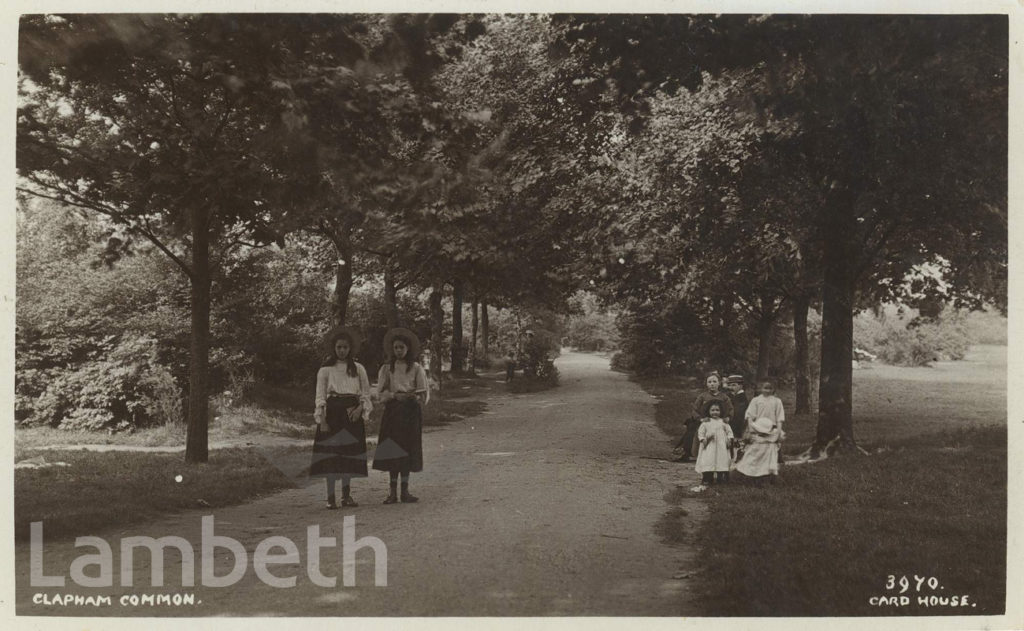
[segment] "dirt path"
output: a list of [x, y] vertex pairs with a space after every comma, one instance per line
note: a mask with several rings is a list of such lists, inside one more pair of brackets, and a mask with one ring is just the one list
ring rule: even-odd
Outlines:
[[[98, 533], [114, 547], [114, 588], [87, 589], [68, 581], [66, 587], [30, 588], [28, 545], [17, 548], [17, 614], [80, 615], [312, 615], [316, 616], [525, 615], [682, 615], [694, 610], [688, 598], [689, 579], [673, 579], [694, 565], [693, 549], [667, 543], [658, 533], [670, 514], [675, 528], [696, 529], [702, 511], [698, 500], [686, 500], [681, 509], [664, 501], [682, 475], [688, 482], [693, 471], [651, 457], [668, 455], [668, 441], [653, 424], [653, 399], [595, 355], [567, 353], [557, 362], [563, 381], [557, 390], [529, 395], [502, 395], [488, 399], [489, 409], [482, 415], [424, 435], [425, 472], [413, 475], [413, 492], [421, 498], [420, 504], [382, 506], [388, 478], [379, 471], [353, 485], [359, 508], [324, 511], [321, 484], [311, 484], [240, 506], [182, 513], [122, 531]], [[135, 560], [136, 587], [120, 587], [118, 539], [130, 535], [187, 537], [196, 551], [196, 577], [201, 577], [200, 519], [213, 514], [216, 534], [242, 541], [249, 554], [250, 566], [241, 581], [230, 587], [181, 587], [178, 553], [168, 549], [165, 573], [169, 587], [150, 587], [148, 551], [138, 550]], [[356, 587], [342, 586], [342, 519], [355, 515], [355, 538], [375, 536], [387, 545], [387, 587], [374, 587], [373, 554], [364, 549], [356, 555]], [[271, 567], [275, 575], [299, 577], [294, 588], [274, 588], [258, 579], [250, 561], [257, 544], [269, 536], [286, 536], [298, 546], [300, 563]], [[337, 537], [337, 547], [320, 551], [320, 571], [339, 580], [335, 588], [318, 587], [307, 577], [307, 527], [318, 524], [321, 536]], [[76, 550], [71, 542], [47, 542], [44, 547], [46, 573], [67, 575], [75, 557], [96, 552], [90, 545]], [[199, 602], [191, 606], [120, 606], [121, 594], [192, 593]], [[96, 607], [32, 604], [34, 594], [111, 595], [113, 605]], [[231, 570], [232, 554], [219, 548], [216, 569], [219, 577]]]

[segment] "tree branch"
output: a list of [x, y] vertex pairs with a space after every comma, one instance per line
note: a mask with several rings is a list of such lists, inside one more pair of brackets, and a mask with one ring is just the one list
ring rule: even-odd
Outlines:
[[[130, 231], [142, 236], [151, 242], [181, 268], [184, 273], [192, 280], [193, 275], [190, 267], [167, 247], [152, 231], [148, 224], [148, 218], [141, 218], [147, 224], [145, 228], [133, 224], [122, 212], [83, 198], [78, 195], [51, 185], [40, 182], [33, 178], [29, 177], [30, 180], [41, 186], [57, 191], [65, 196], [50, 195], [25, 187], [17, 187], [17, 190], [40, 198], [53, 200], [63, 204], [93, 211], [110, 217], [127, 226]], [[76, 199], [68, 199], [67, 194]]]
[[224, 128], [229, 118], [230, 114], [233, 110], [232, 105], [233, 101], [231, 100], [225, 99], [225, 111], [217, 126], [211, 135], [210, 139], [211, 145], [217, 144], [216, 143], [220, 134]]
[[[901, 222], [894, 222], [889, 228], [880, 235], [874, 246], [868, 248], [868, 255], [860, 257], [860, 264], [855, 267], [855, 278], [859, 279], [870, 265], [876, 259], [887, 244], [901, 226]], [[867, 248], [867, 242], [863, 245]]]

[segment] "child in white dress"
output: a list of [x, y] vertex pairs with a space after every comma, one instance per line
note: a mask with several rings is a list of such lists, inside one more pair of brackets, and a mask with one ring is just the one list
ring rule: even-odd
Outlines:
[[[779, 445], [777, 459], [782, 462], [781, 443], [785, 435], [783, 428], [785, 420], [785, 414], [783, 404], [780, 398], [776, 396], [773, 382], [766, 380], [758, 382], [759, 392], [750, 402], [744, 416], [748, 423], [758, 418], [768, 418], [780, 432]], [[749, 430], [743, 434], [745, 438], [750, 435]]]
[[700, 444], [695, 467], [696, 471], [702, 474], [702, 484], [711, 484], [715, 482], [727, 482], [731, 463], [731, 453], [730, 448], [734, 437], [730, 426], [721, 416], [722, 406], [716, 402], [712, 402], [709, 406], [709, 417], [702, 419], [697, 434]]
[[779, 471], [779, 442], [784, 436], [783, 432], [770, 418], [761, 417], [748, 424], [748, 429], [744, 441], [746, 445], [743, 455], [736, 465], [737, 471], [762, 483], [767, 480], [773, 482]]

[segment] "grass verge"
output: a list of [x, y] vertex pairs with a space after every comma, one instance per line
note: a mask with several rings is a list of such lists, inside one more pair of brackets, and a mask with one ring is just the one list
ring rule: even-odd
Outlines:
[[[209, 463], [191, 465], [184, 463], [182, 454], [142, 453], [135, 452], [37, 451], [30, 455], [41, 456], [51, 462], [65, 462], [70, 466], [15, 470], [15, 540], [27, 540], [31, 521], [42, 521], [48, 540], [85, 534], [109, 526], [136, 523], [160, 514], [194, 508], [233, 505], [283, 488], [294, 487], [293, 481], [266, 458], [255, 451], [243, 449], [222, 449], [210, 452]], [[181, 482], [175, 482], [178, 475], [182, 476]]]
[[[672, 506], [658, 529], [662, 537], [681, 544], [700, 546], [702, 563], [692, 573], [700, 616], [827, 616], [996, 615], [1004, 612], [1006, 567], [1007, 455], [1005, 353], [980, 349], [999, 358], [990, 362], [978, 351], [975, 361], [945, 363], [932, 368], [900, 368], [883, 366], [854, 373], [854, 434], [873, 456], [842, 456], [812, 465], [784, 466], [777, 484], [766, 488], [737, 483], [713, 487], [698, 496], [683, 488], [670, 495], [670, 503], [697, 496], [708, 504], [708, 516], [696, 533], [678, 527], [682, 507]], [[642, 387], [657, 398], [656, 423], [667, 435], [664, 457], [670, 457], [669, 443], [682, 434], [684, 418], [697, 391], [696, 382], [675, 378], [637, 379]], [[784, 454], [800, 453], [813, 441], [816, 420], [813, 415], [789, 416]], [[907, 606], [871, 605], [870, 597], [899, 595], [899, 589], [886, 590], [889, 576], [911, 580]], [[968, 595], [968, 607], [921, 606], [917, 597]], [[942, 589], [917, 591], [914, 576], [937, 579]], [[780, 392], [788, 412], [793, 407], [793, 392]], [[699, 478], [689, 463], [684, 470], [696, 484]]]
[[59, 429], [45, 426], [25, 427], [15, 426], [15, 441], [16, 451], [42, 449], [49, 446], [60, 445], [119, 445], [149, 447], [184, 445], [185, 432], [184, 425], [165, 425], [145, 429], [134, 432], [115, 432]]
[[[1004, 613], [1006, 560], [1006, 427], [986, 427], [937, 437], [870, 456], [839, 457], [818, 464], [785, 467], [777, 484], [765, 488], [741, 483], [715, 487], [703, 494], [711, 510], [696, 539], [702, 551], [702, 568], [695, 579], [702, 616], [810, 616], [995, 615]], [[908, 606], [871, 605], [870, 597], [899, 595], [899, 590], [886, 590], [889, 575], [911, 579]], [[917, 596], [969, 595], [971, 605], [964, 607], [932, 607], [919, 605]], [[914, 576], [937, 578], [942, 588], [916, 590]], [[690, 494], [680, 489], [678, 497]]]

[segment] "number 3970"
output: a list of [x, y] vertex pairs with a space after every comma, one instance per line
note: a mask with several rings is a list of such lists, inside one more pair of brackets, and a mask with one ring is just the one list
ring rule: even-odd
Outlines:
[[901, 576], [889, 575], [885, 587], [888, 590], [893, 590], [898, 588], [900, 594], [904, 593], [913, 588], [918, 592], [922, 591], [923, 586], [933, 590], [938, 589], [939, 585], [938, 579], [934, 577], [922, 577], [915, 575], [911, 578], [905, 575]]

